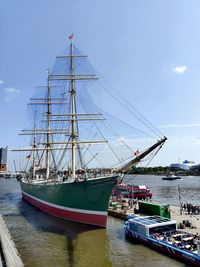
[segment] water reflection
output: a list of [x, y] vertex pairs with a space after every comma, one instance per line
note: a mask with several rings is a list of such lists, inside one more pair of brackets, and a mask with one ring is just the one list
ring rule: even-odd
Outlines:
[[[52, 252], [58, 261], [55, 265], [54, 261], [47, 264], [48, 266], [68, 266], [72, 267], [79, 266], [83, 266], [84, 262], [88, 264], [92, 259], [91, 255], [95, 255], [95, 261], [102, 262], [102, 266], [104, 266], [106, 260], [109, 264], [109, 259], [103, 258], [99, 253], [106, 255], [106, 249], [105, 236], [106, 234], [105, 229], [67, 221], [56, 218], [44, 213], [33, 207], [24, 201], [20, 201], [17, 206], [22, 217], [25, 222], [23, 222], [22, 227], [27, 226], [27, 231], [32, 233], [31, 239], [27, 240], [29, 244], [25, 251], [29, 250], [28, 255], [35, 251], [35, 242], [43, 251], [38, 252], [36, 261], [33, 266], [46, 266], [46, 258], [52, 259]], [[25, 261], [30, 261], [28, 256], [28, 260], [21, 249]], [[45, 247], [41, 246], [41, 241]], [[23, 242], [23, 237], [21, 241]]]

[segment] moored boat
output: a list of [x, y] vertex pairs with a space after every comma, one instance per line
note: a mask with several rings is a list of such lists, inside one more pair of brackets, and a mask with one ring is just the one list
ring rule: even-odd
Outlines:
[[132, 198], [140, 200], [148, 200], [152, 198], [152, 193], [150, 189], [144, 185], [135, 185], [122, 183], [118, 183], [113, 189], [112, 191], [112, 195], [119, 197]]
[[176, 221], [166, 218], [158, 216], [143, 216], [135, 215], [124, 223], [124, 228], [126, 236], [131, 239], [138, 241], [151, 248], [157, 250], [173, 257], [180, 260], [188, 263], [194, 266], [200, 266], [200, 236], [192, 234], [177, 230], [177, 226]]
[[161, 179], [164, 180], [174, 180], [181, 179], [181, 177], [177, 175], [173, 174], [167, 174], [166, 176]]
[[[124, 173], [156, 149], [160, 149], [167, 139], [165, 136], [135, 157], [131, 150], [131, 157], [120, 163], [121, 168], [107, 168], [105, 174], [102, 170], [97, 173], [88, 172], [90, 163], [97, 158], [97, 150], [91, 151], [91, 145], [105, 145], [109, 142], [101, 132], [96, 122], [105, 120], [102, 114], [92, 107], [88, 108], [85, 105], [89, 99], [83, 99], [80, 101], [82, 95], [86, 94], [85, 85], [79, 86], [80, 82], [87, 82], [97, 80], [96, 74], [84, 73], [85, 67], [80, 71], [80, 66], [86, 57], [78, 53], [71, 40], [69, 54], [57, 57], [57, 64], [50, 72], [48, 70], [47, 85], [39, 88], [46, 90], [43, 96], [30, 99], [30, 106], [34, 107], [32, 118], [33, 122], [30, 130], [24, 129], [21, 135], [33, 137], [28, 142], [30, 147], [12, 150], [29, 153], [26, 157], [27, 162], [19, 178], [23, 198], [31, 204], [44, 211], [52, 215], [68, 220], [105, 227], [106, 225], [108, 204], [112, 189], [117, 183], [118, 178], [122, 179]], [[81, 107], [78, 107], [77, 102], [78, 97]], [[86, 129], [85, 122], [90, 124]], [[107, 150], [105, 156], [109, 157]], [[77, 65], [78, 70], [74, 69]], [[88, 140], [88, 137], [93, 138]]]

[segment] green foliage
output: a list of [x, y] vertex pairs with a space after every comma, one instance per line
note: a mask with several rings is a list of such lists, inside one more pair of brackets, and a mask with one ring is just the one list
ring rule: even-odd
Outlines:
[[169, 167], [156, 166], [158, 167], [132, 167], [128, 172], [128, 174], [157, 174], [157, 175], [161, 174], [165, 174], [167, 172], [168, 168]]

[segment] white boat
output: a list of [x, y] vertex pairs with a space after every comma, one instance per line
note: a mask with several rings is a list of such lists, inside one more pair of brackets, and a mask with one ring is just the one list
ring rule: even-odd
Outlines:
[[164, 180], [172, 180], [181, 179], [181, 177], [174, 174], [167, 174], [166, 176], [161, 179]]
[[158, 216], [145, 216], [135, 215], [124, 223], [124, 227], [125, 233], [127, 237], [133, 240], [138, 241], [152, 249], [159, 251], [169, 256], [190, 264], [190, 266], [200, 266], [200, 247], [199, 236], [178, 230], [177, 227], [176, 221], [166, 218]]

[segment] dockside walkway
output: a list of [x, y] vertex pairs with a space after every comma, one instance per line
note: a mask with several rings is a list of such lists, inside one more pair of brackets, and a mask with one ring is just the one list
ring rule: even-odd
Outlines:
[[176, 220], [176, 221], [178, 224], [183, 222], [184, 221], [188, 221], [193, 226], [191, 227], [187, 227], [187, 229], [186, 231], [193, 234], [197, 234], [200, 235], [200, 214], [197, 215], [193, 214], [188, 214], [187, 212], [183, 211], [181, 213], [180, 207], [172, 206], [170, 206], [171, 214], [171, 219]]
[[[2, 254], [4, 255], [0, 255], [0, 267], [2, 266], [11, 267], [20, 267], [24, 266], [24, 265], [17, 250], [13, 241], [11, 237], [7, 227], [1, 214], [0, 216], [0, 249], [2, 250]], [[5, 259], [5, 263], [4, 261]]]
[[[186, 231], [193, 234], [197, 234], [200, 235], [200, 214], [189, 214], [185, 211], [181, 211], [180, 207], [170, 205], [170, 211], [171, 219], [175, 220], [176, 221], [178, 225], [183, 224], [183, 222], [190, 222], [188, 223], [192, 226], [189, 227], [186, 227]], [[113, 210], [111, 206], [108, 210], [108, 214], [111, 216], [125, 220], [127, 220], [129, 213], [134, 213], [134, 210], [129, 210], [125, 213], [122, 209]]]

